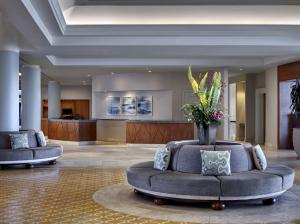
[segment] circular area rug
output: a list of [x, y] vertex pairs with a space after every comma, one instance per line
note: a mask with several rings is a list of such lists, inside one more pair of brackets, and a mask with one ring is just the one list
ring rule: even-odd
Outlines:
[[271, 206], [262, 205], [260, 200], [244, 202], [236, 202], [226, 203], [226, 209], [222, 211], [215, 211], [210, 208], [210, 204], [206, 203], [173, 203], [169, 205], [158, 206], [154, 204], [152, 198], [143, 195], [135, 194], [130, 186], [126, 184], [117, 184], [98, 190], [93, 196], [94, 201], [109, 209], [119, 212], [142, 217], [148, 218], [183, 222], [216, 223], [286, 223], [291, 222], [296, 223], [300, 222], [300, 186], [296, 185], [280, 197], [275, 205]]

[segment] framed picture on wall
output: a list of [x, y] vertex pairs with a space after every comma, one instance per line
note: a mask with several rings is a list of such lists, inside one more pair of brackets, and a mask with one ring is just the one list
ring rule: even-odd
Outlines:
[[106, 99], [106, 103], [107, 115], [120, 115], [121, 113], [121, 97], [110, 96], [112, 97], [107, 97]]
[[136, 97], [122, 97], [121, 100], [121, 114], [124, 115], [136, 115]]
[[140, 96], [138, 97], [137, 98], [137, 114], [140, 115], [149, 115], [147, 116], [153, 115], [153, 111], [152, 108], [153, 100], [152, 102], [153, 97], [151, 96]]

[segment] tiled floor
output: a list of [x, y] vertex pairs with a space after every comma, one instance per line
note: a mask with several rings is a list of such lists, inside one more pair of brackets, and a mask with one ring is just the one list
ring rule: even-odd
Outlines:
[[[0, 170], [0, 223], [121, 223], [172, 223], [174, 222], [141, 217], [113, 211], [95, 203], [92, 197], [95, 192], [102, 188], [125, 182], [125, 168], [131, 164], [142, 161], [152, 159], [155, 149], [148, 146], [136, 146], [115, 145], [111, 146], [65, 146], [64, 156], [58, 162], [56, 166], [40, 166], [30, 170], [17, 168], [12, 168]], [[294, 152], [283, 151], [279, 152], [268, 152], [268, 157], [281, 163], [286, 164], [296, 169], [296, 183], [300, 185], [300, 161], [296, 161]]]

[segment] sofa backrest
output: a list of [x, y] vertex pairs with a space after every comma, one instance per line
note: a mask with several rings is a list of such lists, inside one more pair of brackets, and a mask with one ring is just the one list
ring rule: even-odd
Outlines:
[[0, 149], [11, 149], [10, 134], [22, 133], [26, 133], [28, 134], [28, 138], [29, 146], [32, 147], [36, 147], [38, 146], [36, 137], [35, 132], [34, 130], [21, 130], [18, 132], [19, 131], [4, 132], [0, 132]]
[[242, 145], [216, 145], [215, 147], [215, 151], [230, 151], [230, 162], [231, 172], [235, 173], [240, 172], [248, 171], [253, 169], [252, 162], [252, 160], [250, 156], [249, 150]]
[[220, 151], [231, 150], [231, 160], [230, 158], [231, 172], [234, 173], [248, 171], [254, 169], [254, 164], [252, 156], [252, 144], [243, 144], [235, 142], [219, 142], [215, 145], [205, 145], [207, 146], [196, 144], [194, 140], [189, 142], [185, 142], [185, 144], [179, 143], [177, 146], [174, 142], [171, 144], [166, 145], [171, 149], [171, 158], [169, 168], [170, 169], [175, 171], [191, 173], [201, 173], [202, 169], [202, 160], [200, 150], [216, 151]]
[[177, 163], [178, 155], [179, 151], [177, 150], [180, 150], [182, 146], [187, 145], [199, 145], [199, 141], [197, 140], [188, 140], [184, 141], [172, 141], [167, 144], [166, 147], [171, 149], [171, 157], [170, 162], [169, 169], [173, 170], [177, 170]]
[[38, 147], [38, 144], [36, 136], [36, 132], [33, 130], [20, 130], [20, 133], [27, 133], [28, 137], [28, 141], [29, 145], [30, 148], [34, 147]]
[[0, 132], [0, 149], [11, 149], [11, 145], [10, 138], [9, 134], [14, 134], [19, 132]]
[[201, 161], [202, 161], [200, 150], [214, 151], [214, 147], [213, 145], [209, 146], [195, 145], [185, 145], [180, 148], [180, 150], [177, 150], [177, 157], [176, 155], [177, 160], [175, 161], [171, 161], [175, 164], [172, 166], [176, 167], [176, 170], [182, 172], [192, 173], [196, 173], [201, 174], [202, 170], [202, 165]]

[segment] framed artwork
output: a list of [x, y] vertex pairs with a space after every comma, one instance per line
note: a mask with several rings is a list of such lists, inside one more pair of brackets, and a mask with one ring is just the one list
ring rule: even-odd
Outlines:
[[152, 102], [153, 97], [151, 96], [139, 96], [141, 97], [137, 97], [137, 114], [140, 115], [152, 115], [153, 113], [152, 108], [153, 100]]
[[136, 97], [122, 97], [121, 100], [121, 114], [124, 115], [136, 115]]
[[120, 97], [116, 97], [112, 96], [113, 97], [107, 97], [106, 100], [107, 115], [120, 115], [121, 113], [121, 99]]

